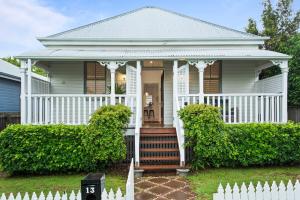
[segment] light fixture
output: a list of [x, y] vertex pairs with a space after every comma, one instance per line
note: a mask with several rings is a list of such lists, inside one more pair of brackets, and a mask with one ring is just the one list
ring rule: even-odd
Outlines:
[[147, 92], [145, 92], [145, 96], [148, 96], [150, 94]]
[[153, 61], [151, 59], [150, 64], [153, 64]]

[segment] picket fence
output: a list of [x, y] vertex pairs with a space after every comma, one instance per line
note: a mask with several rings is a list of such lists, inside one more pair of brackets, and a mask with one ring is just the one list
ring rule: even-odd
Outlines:
[[298, 179], [293, 186], [291, 181], [288, 182], [287, 186], [281, 181], [278, 187], [274, 180], [270, 188], [267, 181], [263, 186], [259, 181], [255, 188], [251, 181], [247, 189], [245, 183], [243, 183], [240, 189], [236, 183], [235, 183], [232, 190], [231, 185], [227, 184], [224, 191], [222, 184], [219, 185], [217, 193], [213, 194], [213, 200], [300, 200], [300, 184]]
[[[81, 192], [80, 190], [76, 193], [72, 190], [70, 194], [68, 196], [68, 193], [64, 192], [61, 193], [57, 191], [54, 196], [51, 190], [46, 196], [42, 191], [38, 196], [34, 191], [31, 196], [30, 196], [28, 192], [26, 192], [23, 197], [19, 191], [15, 197], [13, 193], [10, 193], [8, 197], [6, 197], [5, 193], [2, 193], [0, 200], [81, 200]], [[118, 188], [116, 194], [111, 188], [109, 192], [108, 192], [104, 189], [101, 196], [102, 200], [134, 200], [134, 169], [133, 158], [130, 165], [130, 168], [126, 185], [126, 193], [124, 196], [122, 193], [120, 189], [121, 188]]]

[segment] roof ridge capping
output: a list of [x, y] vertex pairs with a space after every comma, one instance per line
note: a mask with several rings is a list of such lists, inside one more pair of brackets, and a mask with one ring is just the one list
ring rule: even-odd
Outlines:
[[252, 37], [252, 39], [256, 39], [261, 40], [269, 39], [269, 37], [265, 37], [256, 35], [249, 33], [237, 30], [227, 27], [213, 23], [194, 17], [190, 16], [180, 13], [162, 8], [154, 6], [146, 6], [139, 8], [126, 12], [110, 17], [100, 20], [81, 26], [74, 28], [61, 32], [44, 37], [38, 37], [38, 40], [49, 39], [56, 39], [53, 37], [56, 37], [64, 34], [67, 33], [83, 29], [92, 26], [109, 21], [117, 18], [131, 14], [145, 9], [156, 9], [165, 12], [169, 13], [182, 17], [193, 20], [197, 22], [205, 23], [206, 24], [219, 28], [231, 31], [242, 34], [246, 36]]

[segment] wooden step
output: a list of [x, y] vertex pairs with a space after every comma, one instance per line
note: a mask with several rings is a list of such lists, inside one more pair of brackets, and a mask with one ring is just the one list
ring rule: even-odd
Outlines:
[[148, 171], [156, 170], [154, 171], [165, 170], [175, 170], [180, 168], [180, 165], [139, 165], [141, 166], [136, 169], [150, 170]]
[[141, 140], [140, 143], [143, 144], [177, 144], [177, 140], [167, 140], [153, 141], [149, 141]]
[[174, 128], [141, 128], [140, 130], [141, 134], [148, 133], [153, 134], [155, 133], [162, 134], [175, 133], [176, 135], [176, 129]]
[[157, 156], [153, 157], [141, 157], [140, 160], [143, 161], [179, 161], [180, 159], [180, 157], [178, 156]]
[[178, 136], [174, 133], [143, 133], [139, 136], [144, 137], [176, 137]]
[[140, 151], [143, 152], [177, 152], [180, 150], [177, 148], [141, 148]]

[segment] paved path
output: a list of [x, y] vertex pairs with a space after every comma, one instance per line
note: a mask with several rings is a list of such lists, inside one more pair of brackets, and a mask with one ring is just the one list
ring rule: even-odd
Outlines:
[[191, 190], [188, 183], [185, 178], [177, 176], [160, 176], [156, 177], [147, 177], [137, 178], [135, 181], [135, 200], [192, 200], [196, 199], [194, 194]]

